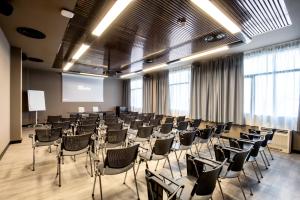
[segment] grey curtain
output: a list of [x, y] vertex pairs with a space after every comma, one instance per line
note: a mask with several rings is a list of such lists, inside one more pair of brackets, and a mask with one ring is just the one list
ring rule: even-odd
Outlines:
[[144, 78], [143, 81], [143, 112], [146, 113], [152, 113], [154, 109], [153, 104], [153, 79], [151, 78]]
[[167, 115], [170, 113], [169, 110], [169, 92], [168, 75], [168, 71], [164, 71], [153, 75], [153, 80], [152, 78], [153, 84], [153, 112], [160, 114], [164, 114]]
[[230, 121], [241, 124], [243, 123], [243, 85], [244, 81], [243, 70], [243, 54], [238, 54], [236, 55], [228, 56], [194, 64], [192, 66], [191, 89], [191, 114], [193, 118], [200, 118], [211, 121], [220, 122], [226, 122]]
[[122, 102], [122, 106], [124, 106], [128, 107], [129, 111], [130, 109], [130, 79], [126, 80], [123, 80], [123, 87]]

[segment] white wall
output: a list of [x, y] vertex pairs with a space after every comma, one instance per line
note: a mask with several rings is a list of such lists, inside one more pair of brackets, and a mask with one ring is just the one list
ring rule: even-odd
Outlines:
[[10, 141], [10, 46], [1, 28], [0, 29], [0, 94], [1, 92], [0, 101], [0, 113], [1, 111], [0, 118], [0, 154], [1, 154]]

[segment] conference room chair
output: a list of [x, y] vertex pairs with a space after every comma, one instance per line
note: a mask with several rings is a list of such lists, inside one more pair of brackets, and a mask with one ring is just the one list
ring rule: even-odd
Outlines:
[[54, 145], [56, 141], [59, 141], [62, 137], [62, 129], [60, 128], [52, 128], [50, 129], [37, 129], [36, 128], [35, 133], [29, 135], [30, 138], [32, 138], [32, 142], [33, 156], [32, 170], [35, 171], [35, 151], [37, 147], [48, 146], [51, 153], [51, 145]]
[[199, 127], [202, 121], [202, 119], [196, 119], [192, 120], [190, 123], [189, 121], [190, 125], [189, 123], [190, 127], [188, 127], [192, 130], [196, 130], [200, 128]]
[[[247, 177], [244, 171], [244, 167], [246, 160], [251, 152], [252, 146], [249, 147], [251, 148], [245, 149], [241, 149], [229, 147], [225, 147], [220, 145], [214, 145], [215, 155], [217, 161], [221, 161], [222, 163], [226, 158], [229, 165], [223, 165], [227, 167], [227, 168], [221, 172], [220, 177], [221, 180], [230, 179], [237, 179], [242, 193], [245, 200], [247, 199], [242, 185], [240, 179], [241, 173], [243, 173], [246, 179]], [[253, 195], [252, 189], [248, 184], [248, 180], [245, 181], [250, 189], [250, 195]], [[220, 189], [222, 194], [223, 200], [224, 198], [224, 194], [220, 183]]]
[[[62, 143], [57, 143], [58, 147], [57, 164], [57, 175], [59, 178], [59, 187], [61, 187], [61, 173], [62, 175], [61, 164], [63, 163], [64, 157], [69, 156], [74, 156], [86, 153], [86, 155], [90, 160], [91, 176], [93, 176], [93, 168], [91, 156], [92, 145], [91, 138], [91, 134], [81, 134], [83, 135], [79, 135], [63, 136], [61, 142]], [[87, 169], [87, 158], [86, 160], [85, 166]]]
[[142, 126], [138, 128], [137, 135], [132, 138], [130, 138], [130, 142], [137, 143], [142, 143], [142, 144], [146, 142], [150, 145], [150, 149], [151, 147], [151, 137], [153, 133], [153, 126]]
[[69, 121], [62, 121], [58, 122], [54, 122], [51, 124], [51, 128], [61, 128], [63, 133], [65, 134], [69, 134], [72, 133], [71, 124], [71, 122]]
[[62, 116], [61, 115], [58, 115], [54, 116], [47, 116], [47, 124], [52, 124], [52, 123], [61, 121]]
[[[166, 195], [166, 200], [176, 200], [180, 199], [181, 194], [184, 188], [184, 184], [179, 184], [173, 180], [168, 178], [168, 177], [163, 176], [163, 174], [157, 174], [154, 172], [147, 169], [145, 169], [145, 175], [147, 187], [147, 192], [148, 200], [163, 200]], [[166, 180], [169, 182], [171, 183], [167, 183]], [[172, 186], [169, 184], [172, 183]]]
[[76, 135], [91, 134], [97, 133], [96, 132], [96, 126], [97, 128], [96, 124], [89, 124], [87, 125], [81, 125], [77, 126], [76, 133]]
[[267, 170], [269, 165], [270, 167], [270, 163], [266, 155], [265, 150], [267, 148], [268, 142], [272, 136], [274, 134], [272, 133], [266, 133], [268, 134], [264, 135], [264, 139], [259, 150], [260, 154], [265, 165], [265, 166]]
[[272, 144], [272, 141], [275, 134], [277, 130], [276, 129], [272, 129], [271, 132], [271, 134], [268, 141], [266, 146], [270, 155], [272, 160], [274, 160], [274, 158], [270, 148], [269, 147], [270, 144]]
[[173, 125], [174, 121], [174, 117], [166, 117], [165, 120], [164, 124], [165, 123], [172, 123]]
[[150, 115], [145, 115], [142, 121], [143, 121], [144, 124], [149, 125], [149, 124], [151, 117]]
[[95, 119], [91, 118], [93, 119], [87, 118], [85, 119], [81, 119], [79, 122], [80, 125], [86, 125], [97, 124], [97, 118], [93, 118]]
[[[212, 158], [213, 158], [209, 145], [210, 140], [211, 140], [213, 133], [213, 128], [205, 128], [207, 129], [203, 129], [196, 131], [196, 136], [194, 142], [198, 156], [200, 157], [200, 155], [201, 149], [203, 144], [206, 144], [208, 150], [211, 157]], [[197, 146], [200, 144], [200, 147]]]
[[223, 132], [224, 134], [224, 130], [225, 126], [224, 124], [217, 124], [215, 127], [214, 131], [213, 132], [213, 138], [216, 138], [219, 144], [221, 144], [220, 139], [222, 135]]
[[145, 152], [140, 152], [139, 155], [140, 158], [138, 166], [136, 173], [138, 173], [138, 172], [141, 162], [145, 162], [146, 164], [146, 168], [149, 169], [148, 162], [151, 161], [157, 161], [157, 162], [155, 170], [156, 171], [160, 160], [166, 160], [168, 163], [169, 167], [172, 177], [174, 177], [173, 174], [172, 168], [170, 162], [169, 157], [174, 139], [174, 136], [171, 137], [163, 139], [156, 139], [153, 147], [150, 149], [140, 146], [141, 149], [146, 150]]
[[125, 173], [125, 176], [123, 184], [125, 184], [126, 179], [128, 171], [133, 168], [133, 173], [136, 190], [137, 196], [139, 200], [138, 184], [137, 186], [137, 183], [135, 169], [135, 163], [138, 153], [139, 144], [128, 147], [117, 149], [112, 149], [108, 150], [105, 158], [104, 162], [100, 162], [100, 160], [95, 159], [95, 175], [94, 179], [92, 196], [94, 196], [95, 192], [95, 187], [97, 179], [98, 176], [99, 180], [100, 192], [101, 199], [103, 199], [102, 184], [101, 176], [105, 176], [114, 175]]
[[154, 133], [154, 136], [159, 138], [168, 137], [171, 135], [172, 135], [173, 123], [164, 123], [166, 124], [162, 124], [159, 130]]
[[132, 130], [133, 130], [137, 131], [139, 127], [143, 126], [143, 121], [139, 120], [133, 120], [132, 122], [131, 120], [130, 127], [128, 127]]
[[185, 116], [178, 116], [176, 119], [176, 123], [179, 123], [185, 121]]
[[178, 123], [177, 122], [177, 127], [176, 128], [177, 132], [179, 132], [186, 131], [188, 127], [188, 121], [182, 121]]
[[115, 130], [122, 130], [123, 128], [123, 123], [106, 123], [107, 129], [106, 127], [106, 131]]
[[[173, 151], [175, 152], [175, 155], [177, 162], [180, 174], [182, 177], [182, 174], [180, 166], [179, 160], [183, 151], [185, 151], [185, 155], [186, 153], [187, 155], [188, 149], [192, 155], [192, 150], [191, 150], [193, 143], [195, 139], [196, 133], [195, 131], [189, 131], [187, 132], [180, 132], [179, 135], [179, 142], [173, 143], [172, 150]], [[177, 152], [180, 152], [178, 157]]]
[[160, 120], [158, 119], [150, 119], [149, 125], [152, 126], [156, 127], [157, 128], [160, 124]]
[[164, 116], [164, 115], [155, 115], [154, 119], [155, 119], [159, 120], [160, 124], [162, 120]]
[[105, 121], [105, 124], [112, 124], [115, 123], [113, 124], [119, 123], [119, 121], [117, 117], [113, 117], [111, 118], [107, 118], [103, 121]]
[[231, 122], [227, 122], [225, 125], [224, 129], [224, 133], [229, 133], [231, 129], [233, 123]]

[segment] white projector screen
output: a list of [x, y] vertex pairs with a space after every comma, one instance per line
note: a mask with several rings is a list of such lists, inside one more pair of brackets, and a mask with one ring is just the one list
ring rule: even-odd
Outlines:
[[28, 95], [28, 103], [29, 111], [44, 111], [46, 110], [45, 106], [45, 102], [44, 91], [33, 90], [29, 90], [27, 91]]
[[66, 73], [62, 73], [62, 101], [65, 102], [103, 102], [103, 79], [102, 77], [98, 77], [83, 75], [70, 74]]

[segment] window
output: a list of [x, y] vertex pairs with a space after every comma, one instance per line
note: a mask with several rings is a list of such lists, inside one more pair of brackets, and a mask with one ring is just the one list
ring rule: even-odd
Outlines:
[[142, 96], [143, 92], [143, 84], [142, 77], [137, 78], [131, 79], [130, 84], [130, 101], [131, 111], [138, 112], [142, 112], [142, 105], [143, 100]]
[[299, 94], [300, 86], [300, 41], [295, 41], [280, 45], [253, 52], [245, 53], [244, 62], [244, 109], [245, 119], [247, 124], [286, 129], [296, 129], [297, 124], [299, 103], [300, 93]]
[[191, 69], [190, 67], [188, 68], [183, 68], [174, 70], [170, 70], [169, 75], [169, 84], [170, 104], [170, 109], [171, 115], [173, 115], [177, 116], [182, 115], [189, 116], [190, 112], [190, 85], [191, 73]]

